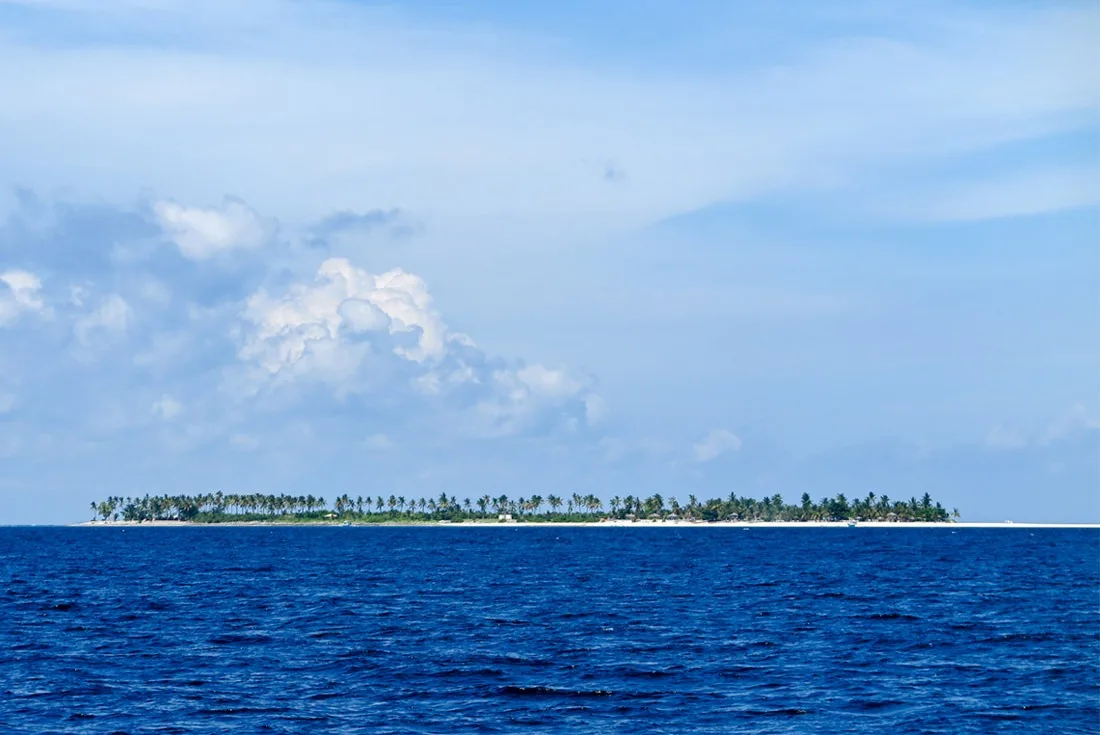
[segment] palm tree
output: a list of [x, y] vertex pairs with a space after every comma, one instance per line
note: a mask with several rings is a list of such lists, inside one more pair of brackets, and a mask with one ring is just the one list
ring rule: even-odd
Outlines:
[[[920, 521], [943, 522], [960, 518], [957, 507], [950, 512], [926, 493], [918, 500], [891, 502], [887, 496], [876, 497], [874, 493], [850, 503], [842, 492], [815, 505], [807, 492], [802, 494], [800, 506], [785, 504], [781, 495], [766, 496], [760, 501], [730, 493], [727, 500], [713, 499], [701, 503], [692, 495], [687, 509], [704, 520], [711, 521], [730, 518], [807, 521], [820, 519], [883, 518], [892, 521]], [[312, 512], [327, 507], [324, 498], [283, 494], [226, 494], [219, 492], [193, 495], [147, 495], [136, 498], [112, 496], [103, 501], [89, 503], [94, 519], [115, 520], [140, 521], [175, 519], [186, 521], [219, 522], [242, 516], [268, 518]], [[438, 500], [422, 498], [406, 502], [405, 497], [359, 496], [354, 501], [345, 493], [336, 498], [334, 508], [341, 515], [354, 511], [372, 515], [371, 504], [377, 506], [379, 515], [387, 505], [391, 517], [397, 507], [410, 516], [419, 510], [423, 520], [431, 517], [456, 519], [461, 513], [470, 518], [474, 502], [442, 493]], [[498, 513], [539, 514], [544, 505], [544, 498], [538, 494], [511, 502], [505, 494], [495, 498], [485, 495], [475, 501], [482, 518], [491, 506]], [[566, 501], [555, 495], [548, 495], [549, 513], [558, 513], [564, 502], [575, 519], [589, 521], [602, 512], [603, 502], [594, 494], [573, 493]], [[644, 499], [629, 495], [622, 499], [615, 495], [609, 505], [615, 517], [663, 514], [666, 500], [658, 493]], [[668, 498], [672, 512], [679, 512], [681, 507], [675, 498]]]
[[571, 496], [569, 503], [570, 513], [572, 513], [574, 509], [578, 509], [583, 506], [583, 501], [578, 493], [574, 492]]

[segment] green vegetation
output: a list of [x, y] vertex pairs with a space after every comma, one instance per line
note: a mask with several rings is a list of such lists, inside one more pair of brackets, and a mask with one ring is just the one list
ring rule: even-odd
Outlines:
[[595, 495], [547, 496], [534, 495], [515, 499], [485, 495], [473, 501], [443, 494], [436, 498], [407, 499], [402, 496], [350, 498], [347, 494], [337, 497], [330, 508], [324, 497], [252, 494], [228, 494], [216, 493], [191, 496], [146, 496], [139, 498], [112, 497], [90, 505], [95, 519], [132, 521], [172, 520], [205, 523], [260, 521], [294, 523], [329, 522], [380, 523], [421, 523], [445, 521], [596, 522], [605, 519], [635, 520], [756, 521], [841, 521], [848, 520], [912, 522], [917, 521], [945, 522], [959, 518], [957, 510], [950, 513], [926, 493], [921, 500], [895, 501], [869, 493], [865, 499], [850, 501], [842, 494], [814, 503], [808, 494], [803, 494], [798, 505], [785, 504], [779, 494], [759, 500], [730, 494], [726, 500], [714, 499], [700, 502], [691, 494], [686, 504], [660, 496], [612, 498], [607, 507]]

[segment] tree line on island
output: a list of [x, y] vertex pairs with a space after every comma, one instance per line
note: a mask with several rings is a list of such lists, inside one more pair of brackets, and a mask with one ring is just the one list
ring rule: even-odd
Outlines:
[[113, 497], [91, 503], [93, 520], [138, 522], [171, 520], [204, 523], [262, 521], [294, 523], [327, 522], [381, 523], [494, 521], [535, 522], [597, 522], [605, 520], [679, 520], [705, 522], [726, 521], [849, 521], [946, 522], [958, 519], [958, 510], [948, 511], [926, 493], [921, 497], [899, 502], [870, 492], [865, 498], [849, 501], [843, 493], [814, 502], [806, 492], [798, 504], [786, 504], [779, 494], [759, 500], [730, 494], [727, 499], [700, 500], [689, 494], [686, 504], [657, 494], [646, 497], [613, 497], [607, 505], [595, 495], [509, 497], [485, 495], [472, 500], [442, 493], [438, 498], [409, 499], [403, 496], [337, 496], [330, 506], [324, 497], [262, 494], [226, 494], [216, 492], [197, 495], [146, 495], [142, 497]]

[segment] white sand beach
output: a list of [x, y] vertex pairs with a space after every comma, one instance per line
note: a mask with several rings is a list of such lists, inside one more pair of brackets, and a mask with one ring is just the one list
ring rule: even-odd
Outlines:
[[[941, 528], [957, 529], [963, 528], [1054, 529], [1100, 529], [1100, 523], [1041, 523], [1006, 521], [998, 522], [961, 522], [945, 523], [923, 522], [883, 522], [879, 521], [857, 522], [853, 525], [846, 521], [837, 522], [817, 521], [798, 522], [786, 521], [759, 522], [729, 521], [707, 522], [641, 520], [637, 521], [610, 520], [601, 522], [489, 522], [481, 521], [459, 522], [418, 522], [350, 523], [345, 527], [372, 527], [383, 528], [408, 527], [468, 528], [544, 528], [548, 527], [593, 528], [693, 528], [697, 529], [718, 528], [760, 529], [777, 528], [835, 528], [839, 529], [864, 528], [914, 529]], [[86, 521], [71, 526], [106, 528], [133, 527], [177, 528], [222, 527], [344, 527], [343, 521], [322, 521], [306, 523], [293, 523], [262, 521], [209, 523], [194, 523], [179, 521]]]

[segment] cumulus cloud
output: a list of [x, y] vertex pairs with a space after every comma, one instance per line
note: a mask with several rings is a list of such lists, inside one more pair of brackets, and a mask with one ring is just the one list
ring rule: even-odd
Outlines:
[[321, 264], [312, 282], [292, 284], [281, 297], [262, 290], [250, 297], [242, 316], [246, 327], [238, 358], [255, 369], [253, 384], [311, 381], [329, 384], [338, 392], [381, 387], [395, 394], [435, 400], [463, 410], [466, 426], [481, 434], [494, 435], [561, 429], [576, 431], [593, 424], [605, 413], [591, 378], [535, 364], [513, 363], [487, 357], [467, 335], [449, 330], [437, 309], [423, 279], [399, 269], [375, 275], [343, 258], [330, 258]]
[[729, 453], [737, 452], [740, 448], [742, 443], [739, 437], [726, 429], [714, 429], [702, 440], [694, 445], [695, 461], [702, 463], [711, 461]]
[[171, 201], [162, 201], [155, 204], [153, 210], [159, 225], [167, 236], [179, 249], [182, 255], [192, 260], [205, 260], [230, 251], [257, 249], [271, 239], [276, 228], [272, 220], [263, 218], [243, 202], [233, 198], [226, 198], [219, 207], [206, 208], [198, 207], [187, 207]]
[[553, 370], [540, 365], [503, 366], [491, 371], [487, 379], [475, 370], [462, 374], [463, 378], [484, 388], [482, 398], [477, 402], [476, 409], [483, 431], [490, 434], [515, 434], [530, 431], [549, 431], [554, 429], [575, 432], [595, 422], [589, 421], [589, 402], [595, 404], [600, 400], [591, 392], [594, 386], [589, 378], [570, 374], [563, 370]]
[[249, 332], [238, 356], [278, 382], [309, 379], [348, 388], [372, 354], [384, 358], [387, 352], [403, 361], [423, 363], [443, 358], [449, 336], [422, 279], [398, 269], [376, 276], [342, 258], [325, 259], [312, 282], [294, 284], [281, 297], [273, 297], [262, 290], [249, 297], [243, 316]]
[[[94, 416], [96, 432], [135, 430], [161, 425], [149, 438], [172, 449], [212, 446], [215, 438], [236, 449], [278, 447], [279, 417], [310, 426], [330, 442], [361, 452], [404, 451], [425, 443], [447, 448], [454, 440], [479, 442], [496, 437], [553, 437], [554, 441], [587, 441], [606, 412], [592, 376], [548, 363], [541, 364], [487, 354], [472, 338], [450, 327], [423, 277], [406, 269], [368, 270], [335, 239], [318, 248], [301, 248], [296, 233], [266, 241], [234, 234], [251, 230], [221, 221], [268, 222], [245, 203], [233, 201], [209, 211], [182, 199], [156, 205], [86, 206], [65, 201], [28, 203], [0, 227], [0, 247], [26, 270], [0, 270], [0, 316], [3, 324], [28, 322], [39, 311], [52, 317], [43, 329], [11, 331], [9, 337], [20, 340], [18, 357], [0, 365], [0, 389], [18, 387], [19, 405], [36, 405], [47, 390], [75, 415]], [[387, 213], [355, 215], [344, 212], [322, 221], [325, 235], [397, 222]], [[224, 268], [218, 253], [238, 254], [240, 242], [264, 252]], [[61, 360], [53, 360], [59, 342], [70, 342]], [[121, 260], [114, 255], [120, 247], [130, 255]], [[35, 371], [44, 359], [52, 370]], [[22, 358], [32, 350], [36, 363]]]
[[8, 270], [0, 274], [0, 326], [5, 326], [13, 323], [26, 313], [44, 313], [46, 308], [45, 304], [41, 296], [41, 282], [35, 274], [22, 270]]

